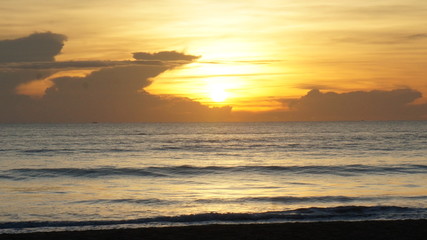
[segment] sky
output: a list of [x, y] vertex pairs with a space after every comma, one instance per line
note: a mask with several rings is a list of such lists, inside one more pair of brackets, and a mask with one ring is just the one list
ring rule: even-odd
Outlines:
[[380, 0], [374, 1], [324, 0], [289, 1], [285, 0], [96, 0], [0, 0], [0, 122], [169, 122], [230, 121], [349, 121], [372, 120], [427, 120], [427, 2], [423, 0]]

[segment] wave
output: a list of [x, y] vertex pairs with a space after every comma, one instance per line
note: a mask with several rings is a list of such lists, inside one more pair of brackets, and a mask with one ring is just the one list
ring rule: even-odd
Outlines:
[[12, 179], [17, 180], [24, 180], [30, 178], [44, 178], [67, 177], [78, 177], [95, 178], [113, 176], [137, 176], [158, 177], [163, 176], [162, 174], [151, 172], [145, 169], [131, 168], [121, 168], [105, 167], [103, 168], [45, 168], [35, 169], [29, 168], [15, 169], [4, 171], [3, 170], [4, 174], [1, 174], [0, 177]]
[[[363, 196], [359, 197], [341, 196], [314, 196], [300, 197], [286, 196], [264, 197], [254, 197], [232, 198], [218, 198], [198, 199], [192, 200], [198, 204], [223, 204], [236, 203], [240, 204], [249, 202], [270, 203], [296, 204], [307, 203], [335, 203], [366, 202], [381, 202], [393, 200], [423, 200], [427, 199], [427, 195], [425, 196]], [[183, 203], [176, 200], [172, 200], [152, 198], [143, 199], [123, 198], [119, 198], [117, 199], [98, 199], [77, 201], [71, 202], [74, 204], [139, 204], [148, 205], [152, 204], [157, 205], [163, 205], [178, 204]]]
[[24, 180], [30, 178], [36, 178], [40, 177], [44, 178], [65, 177], [78, 177], [95, 178], [113, 176], [148, 177], [171, 177], [193, 175], [220, 174], [251, 173], [272, 175], [277, 174], [318, 174], [344, 176], [355, 176], [365, 174], [391, 174], [395, 173], [404, 174], [427, 174], [427, 165], [411, 165], [391, 165], [381, 166], [359, 165], [323, 166], [236, 166], [232, 167], [220, 166], [212, 166], [200, 167], [187, 165], [159, 167], [131, 168], [102, 167], [98, 168], [23, 168], [0, 171], [0, 178], [16, 180]]
[[21, 152], [28, 153], [43, 153], [56, 152], [61, 151], [59, 152], [68, 151], [73, 151], [70, 149], [27, 149], [29, 150], [24, 150]]
[[251, 202], [261, 202], [284, 203], [288, 204], [297, 203], [307, 203], [314, 202], [318, 203], [337, 202], [346, 202], [367, 201], [371, 201], [388, 199], [393, 198], [402, 198], [400, 197], [359, 197], [337, 196], [314, 196], [304, 197], [282, 196], [278, 196], [274, 197], [249, 197], [233, 199], [214, 198], [208, 199], [199, 199], [195, 202], [202, 203], [228, 203]]
[[363, 196], [359, 197], [341, 196], [310, 196], [304, 197], [282, 196], [276, 196], [274, 197], [249, 197], [230, 199], [221, 198], [199, 199], [194, 201], [198, 203], [211, 204], [235, 203], [254, 202], [262, 202], [277, 203], [290, 204], [313, 203], [338, 203], [361, 202], [381, 202], [393, 200], [422, 200], [427, 199], [427, 196]]
[[[34, 149], [20, 150], [20, 152], [26, 155], [44, 155], [49, 154], [47, 155], [60, 154], [81, 153], [109, 153], [128, 152], [133, 152], [137, 151], [135, 149], [125, 148], [104, 148], [94, 149], [80, 148], [71, 149], [63, 148], [59, 148], [57, 149]], [[10, 151], [17, 151], [15, 150], [7, 150]]]
[[136, 224], [165, 224], [182, 223], [180, 224], [213, 223], [272, 222], [301, 221], [325, 221], [348, 220], [374, 220], [385, 219], [389, 220], [408, 219], [427, 219], [427, 209], [423, 208], [413, 208], [393, 206], [339, 206], [337, 207], [317, 208], [319, 207], [302, 208], [293, 210], [276, 212], [238, 213], [205, 213], [174, 216], [163, 216], [125, 220], [104, 220], [82, 221], [34, 221], [12, 222], [0, 222], [0, 229], [9, 229], [40, 228], [51, 227], [55, 228], [62, 227], [76, 227], [99, 226], [115, 225]]
[[156, 205], [160, 205], [158, 204], [164, 205], [176, 203], [175, 201], [164, 200], [155, 198], [152, 198], [148, 199], [101, 199], [89, 200], [75, 201], [71, 203], [78, 204], [120, 204], [124, 203], [133, 204], [137, 204], [152, 205], [150, 204]]

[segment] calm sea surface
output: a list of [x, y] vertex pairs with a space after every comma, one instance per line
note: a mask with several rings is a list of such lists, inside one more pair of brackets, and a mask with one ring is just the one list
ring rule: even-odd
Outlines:
[[149, 225], [153, 226], [219, 223], [309, 221], [355, 220], [380, 219], [427, 219], [427, 121], [421, 122], [318, 122], [296, 123], [207, 123], [75, 124], [0, 124], [0, 232], [13, 232], [49, 230], [107, 228]]

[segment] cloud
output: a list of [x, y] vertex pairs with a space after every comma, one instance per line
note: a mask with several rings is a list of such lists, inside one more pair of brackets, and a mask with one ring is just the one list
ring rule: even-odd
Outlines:
[[[134, 66], [147, 66], [144, 71], [150, 69], [155, 69], [159, 67], [163, 69], [167, 68], [172, 69], [177, 66], [187, 63], [182, 61], [175, 62], [159, 60], [109, 61], [102, 60], [82, 61], [63, 61], [59, 62], [55, 61], [54, 56], [58, 54], [62, 48], [64, 41], [68, 38], [64, 35], [48, 32], [43, 33], [35, 33], [28, 36], [12, 40], [0, 40], [0, 78], [0, 92], [4, 94], [26, 94], [35, 97], [43, 96], [46, 88], [53, 84], [50, 80], [57, 75], [63, 76], [67, 73], [80, 70], [89, 71], [94, 71], [108, 68]], [[179, 57], [183, 59], [195, 59], [196, 57], [175, 52], [165, 52], [168, 54], [156, 53], [147, 55], [160, 56]], [[123, 75], [128, 77], [128, 73]], [[145, 54], [143, 51], [139, 54]], [[58, 80], [57, 84], [61, 84]], [[22, 90], [25, 86], [25, 91]]]
[[[53, 57], [59, 53], [66, 36], [48, 32], [40, 34], [34, 34], [20, 39], [0, 41], [0, 50], [9, 44], [14, 47], [4, 53], [0, 51], [0, 58], [3, 63], [0, 69], [0, 122], [134, 122], [211, 121], [317, 121], [362, 120], [413, 120], [427, 118], [427, 104], [414, 104], [415, 100], [421, 98], [421, 93], [411, 89], [400, 89], [389, 91], [359, 91], [344, 93], [324, 92], [314, 89], [298, 99], [279, 99], [288, 110], [276, 110], [259, 113], [232, 112], [231, 106], [212, 108], [187, 98], [154, 95], [143, 90], [159, 75], [178, 66], [189, 63], [199, 57], [173, 51], [153, 53], [138, 52], [134, 53], [135, 61], [76, 61], [56, 62]], [[18, 95], [17, 90], [21, 85], [30, 86], [35, 80], [44, 81], [49, 79], [38, 98], [32, 98], [26, 95]], [[51, 49], [51, 51], [29, 51], [23, 54], [18, 46], [20, 41], [28, 41], [32, 47], [39, 45], [41, 49]], [[67, 71], [80, 70], [93, 71], [87, 75], [64, 75]], [[40, 43], [46, 40], [53, 46], [47, 47]], [[315, 85], [306, 85], [306, 87], [319, 87]], [[32, 38], [46, 39], [39, 41]], [[55, 48], [55, 44], [62, 45]]]
[[153, 53], [139, 52], [132, 53], [136, 61], [102, 61], [98, 60], [86, 61], [68, 61], [56, 62], [54, 57], [59, 54], [62, 49], [67, 38], [66, 35], [48, 32], [42, 33], [34, 33], [25, 37], [9, 40], [0, 40], [0, 60], [1, 64], [0, 69], [63, 69], [95, 68], [112, 67], [116, 66], [135, 65], [151, 65], [174, 64], [168, 61], [176, 61], [180, 60], [191, 61], [196, 60], [199, 56], [188, 55], [174, 51], [166, 51]]
[[[183, 64], [187, 64], [199, 57], [185, 54], [174, 51], [153, 53], [138, 52], [134, 54], [136, 61], [74, 61], [56, 62], [54, 58], [61, 50], [66, 39], [64, 35], [48, 32], [34, 34], [18, 39], [0, 41], [0, 90], [0, 122], [135, 122], [206, 121], [224, 121], [231, 113], [231, 107], [212, 108], [186, 98], [170, 96], [156, 96], [147, 92], [143, 89], [150, 85], [153, 79], [160, 74]], [[44, 86], [37, 98], [22, 94], [19, 90], [22, 86], [33, 86], [36, 82]], [[63, 74], [88, 68], [91, 72], [87, 75], [68, 76]]]
[[161, 65], [165, 63], [158, 61], [98, 61], [72, 61], [50, 62], [32, 62], [14, 63], [4, 64], [2, 68], [0, 65], [0, 69], [58, 69], [74, 69], [95, 68], [112, 67], [116, 66], [135, 65]]
[[425, 33], [418, 33], [420, 34], [415, 34], [407, 36], [405, 37], [409, 40], [418, 40], [427, 39], [427, 34]]
[[64, 45], [64, 41], [67, 39], [65, 35], [52, 33], [50, 32], [46, 32], [44, 33], [35, 33], [30, 35], [26, 37], [10, 40], [0, 40], [0, 62], [31, 62], [50, 61], [54, 61], [54, 57], [59, 54], [61, 50]]
[[36, 70], [26, 69], [24, 70], [14, 70], [0, 71], [0, 95], [11, 95], [15, 94], [15, 90], [20, 84], [32, 81], [34, 80], [46, 78], [52, 74], [52, 71], [46, 70], [40, 71], [42, 70]]
[[363, 34], [352, 31], [341, 31], [339, 34], [331, 38], [330, 37], [331, 42], [337, 43], [352, 44], [382, 45], [390, 45], [409, 44], [413, 44], [417, 41], [422, 41], [427, 39], [427, 33], [418, 33], [409, 35], [407, 34], [403, 34], [400, 32], [394, 32], [390, 31], [386, 32], [374, 32], [370, 33], [365, 31]]
[[176, 61], [180, 60], [191, 61], [195, 60], [199, 58], [199, 56], [189, 55], [188, 55], [174, 51], [162, 51], [160, 52], [155, 53], [137, 52], [133, 53], [133, 57], [138, 60], [153, 60], [172, 61]]
[[135, 93], [139, 90], [151, 84], [150, 79], [155, 77], [169, 68], [165, 66], [123, 66], [125, 67], [104, 68], [94, 72], [85, 77], [62, 77], [53, 80], [54, 86], [46, 90], [46, 97], [51, 97], [51, 95], [59, 95], [62, 97], [66, 95], [76, 96], [80, 96], [89, 94], [92, 97], [110, 97], [116, 94], [128, 94]]
[[382, 91], [378, 90], [370, 91], [357, 91], [344, 93], [328, 92], [322, 92], [316, 89], [309, 91], [306, 95], [296, 99], [277, 99], [287, 107], [287, 110], [274, 110], [262, 112], [233, 112], [233, 120], [238, 121], [359, 121], [364, 120], [368, 121], [397, 120], [427, 120], [427, 104], [413, 104], [415, 100], [421, 98], [421, 93], [415, 90], [409, 89], [399, 89], [388, 91]]
[[421, 119], [427, 112], [427, 105], [419, 105], [411, 104], [417, 99], [422, 97], [421, 93], [415, 90], [409, 89], [399, 89], [388, 91], [384, 91], [376, 90], [367, 92], [363, 91], [359, 91], [344, 93], [327, 92], [323, 93], [316, 89], [313, 89], [304, 96], [299, 99], [289, 100], [285, 102], [289, 107], [291, 117], [297, 119], [326, 121], [331, 120], [394, 120]]
[[12, 94], [0, 96], [0, 122], [129, 122], [159, 122], [182, 121], [225, 121], [231, 113], [231, 107], [211, 108], [186, 98], [152, 95], [142, 89], [151, 84], [151, 79], [172, 67], [163, 65], [142, 65], [140, 66], [120, 66], [100, 69], [84, 77], [62, 77], [53, 79], [53, 86], [47, 89], [45, 95], [39, 99], [34, 99], [27, 96]]

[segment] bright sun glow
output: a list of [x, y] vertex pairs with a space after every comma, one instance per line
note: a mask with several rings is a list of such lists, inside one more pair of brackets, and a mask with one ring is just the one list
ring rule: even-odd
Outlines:
[[213, 85], [215, 86], [210, 86], [209, 93], [211, 99], [215, 102], [223, 102], [227, 99], [228, 95], [228, 94], [225, 90], [221, 85]]
[[[264, 80], [265, 76], [260, 76], [272, 69], [271, 65], [248, 62], [214, 62], [202, 61], [190, 64], [173, 71], [169, 71], [156, 78], [151, 85], [143, 89], [151, 94], [156, 94], [175, 95], [192, 99], [208, 106], [232, 106], [234, 111], [235, 109], [249, 111], [279, 109], [284, 108], [281, 103], [270, 98], [272, 92], [276, 91], [283, 94], [283, 88], [278, 88], [275, 80], [280, 77], [273, 75], [269, 76], [271, 81], [263, 83], [263, 87], [259, 87], [259, 83]], [[259, 99], [253, 102], [254, 97]]]

